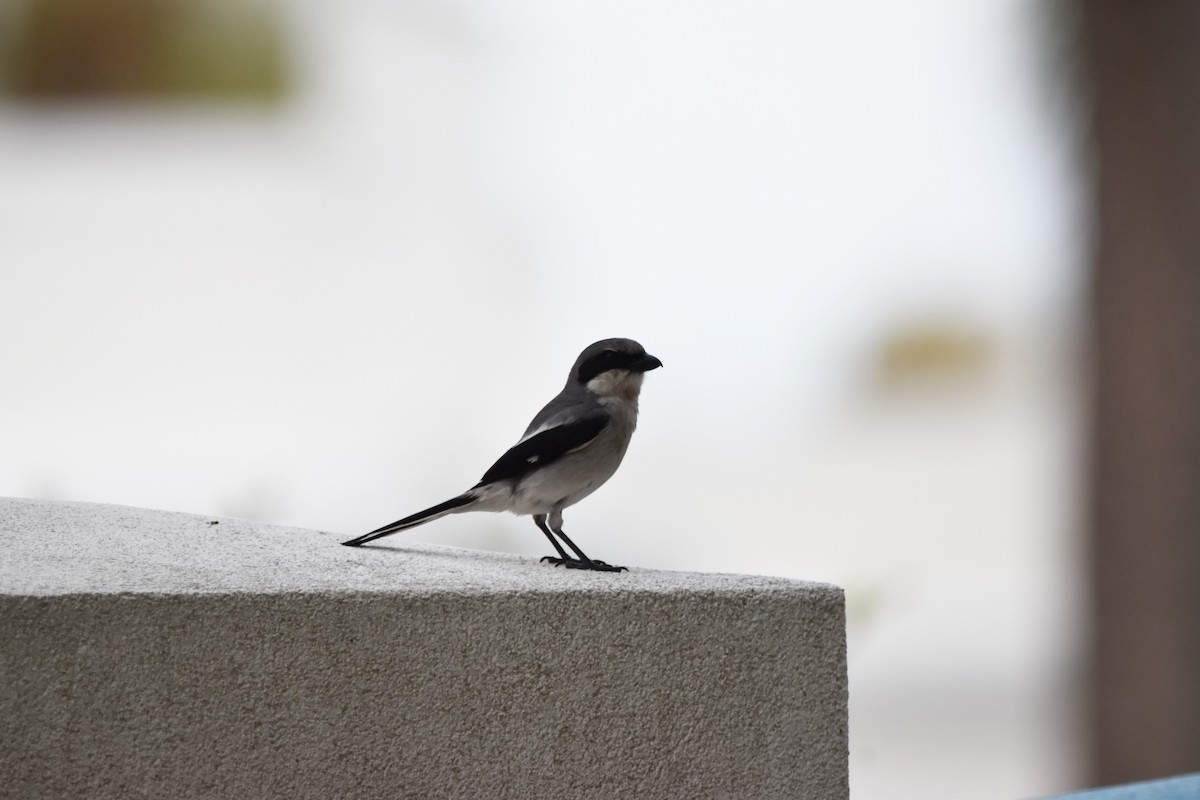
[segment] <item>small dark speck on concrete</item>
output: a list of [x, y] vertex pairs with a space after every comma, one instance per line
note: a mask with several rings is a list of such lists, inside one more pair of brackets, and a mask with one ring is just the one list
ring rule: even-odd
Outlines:
[[207, 524], [211, 526], [212, 525], [218, 525], [220, 521], [213, 520], [211, 521], [207, 521]]

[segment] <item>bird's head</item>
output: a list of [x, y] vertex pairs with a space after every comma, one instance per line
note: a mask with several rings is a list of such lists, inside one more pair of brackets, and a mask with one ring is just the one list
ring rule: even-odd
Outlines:
[[634, 340], [621, 338], [613, 338], [597, 342], [584, 349], [572, 368], [571, 381], [586, 388], [594, 394], [603, 397], [620, 397], [626, 400], [635, 400], [640, 391], [644, 373], [662, 366], [662, 361], [647, 353], [644, 347]]

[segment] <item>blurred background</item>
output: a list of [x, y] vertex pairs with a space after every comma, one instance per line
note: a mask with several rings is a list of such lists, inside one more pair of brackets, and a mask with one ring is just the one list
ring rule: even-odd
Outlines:
[[[1097, 565], [1092, 480], [1130, 484], [1105, 466], [1106, 407], [1093, 401], [1098, 297], [1119, 307], [1129, 286], [1103, 293], [1103, 271], [1091, 263], [1106, 139], [1091, 135], [1092, 109], [1105, 107], [1099, 41], [1132, 29], [1110, 14], [1094, 27], [1074, 3], [1025, 0], [811, 3], [350, 0], [4, 0], [0, 23], [0, 494], [113, 503], [249, 518], [355, 535], [442, 500], [473, 484], [563, 382], [578, 350], [599, 337], [633, 336], [667, 365], [646, 379], [640, 430], [618, 477], [568, 516], [572, 535], [591, 555], [636, 567], [756, 573], [835, 582], [848, 589], [852, 791], [855, 798], [1023, 798], [1157, 774], [1139, 763], [1106, 771], [1097, 720], [1148, 735], [1096, 698], [1127, 691], [1098, 679]], [[542, 556], [546, 541], [527, 519], [468, 514], [417, 530], [411, 539]], [[1185, 51], [1188, 17], [1150, 27]], [[1156, 384], [1168, 395], [1189, 362], [1182, 348]], [[1114, 61], [1112, 75], [1160, 51], [1156, 44]], [[1163, 523], [1193, 537], [1200, 514]], [[1200, 69], [1171, 65], [1191, 93]], [[1178, 147], [1149, 173], [1168, 181]], [[1196, 298], [1169, 282], [1158, 300]], [[1114, 394], [1138, 378], [1114, 376]], [[1139, 319], [1159, 318], [1151, 297]], [[1133, 152], [1159, 150], [1117, 138]]]

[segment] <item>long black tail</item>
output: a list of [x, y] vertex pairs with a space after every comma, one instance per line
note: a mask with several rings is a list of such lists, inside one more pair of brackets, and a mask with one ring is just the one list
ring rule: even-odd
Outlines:
[[357, 547], [376, 539], [422, 524], [449, 514], [462, 507], [475, 502], [478, 498], [470, 493], [466, 493], [382, 527], [356, 538], [342, 543], [346, 546]]

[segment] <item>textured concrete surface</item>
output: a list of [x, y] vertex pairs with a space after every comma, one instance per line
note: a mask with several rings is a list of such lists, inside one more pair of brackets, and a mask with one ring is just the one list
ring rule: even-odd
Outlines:
[[833, 586], [754, 577], [639, 570], [603, 575], [555, 569], [531, 559], [418, 544], [400, 535], [361, 549], [339, 547], [340, 535], [249, 522], [104, 505], [0, 499], [0, 797], [353, 798], [847, 798], [847, 705], [843, 593]]

